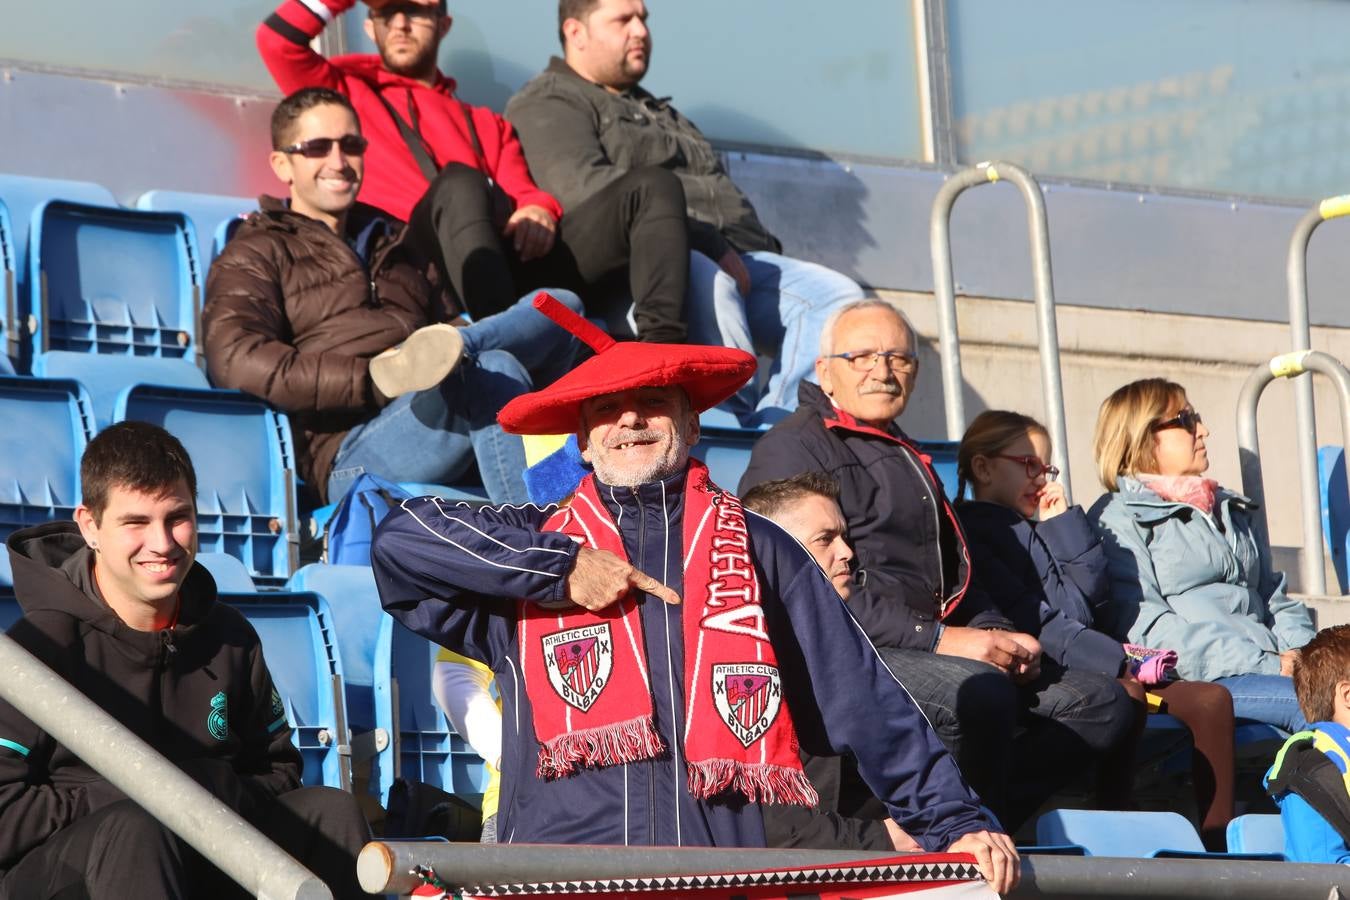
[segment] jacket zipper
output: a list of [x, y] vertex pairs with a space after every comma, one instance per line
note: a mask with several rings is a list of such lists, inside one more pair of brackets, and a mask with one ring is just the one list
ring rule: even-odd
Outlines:
[[941, 546], [941, 522], [934, 487], [922, 469], [908, 451], [901, 453], [927, 487], [933, 512], [935, 532], [935, 545], [938, 564], [939, 598], [939, 620], [946, 614], [947, 596], [945, 577], [945, 566], [943, 562]]
[[[647, 845], [655, 845], [656, 762], [648, 759], [648, 809], [649, 813]], [[634, 563], [635, 568], [642, 569], [642, 564], [645, 559], [645, 519], [638, 487], [630, 488], [637, 507], [638, 532], [637, 557]], [[648, 668], [654, 683], [655, 671], [651, 665], [652, 657], [648, 636], [649, 628], [644, 624], [642, 630], [645, 656], [648, 661]], [[644, 611], [647, 605], [644, 603], [642, 607]], [[653, 708], [656, 700], [653, 696]]]

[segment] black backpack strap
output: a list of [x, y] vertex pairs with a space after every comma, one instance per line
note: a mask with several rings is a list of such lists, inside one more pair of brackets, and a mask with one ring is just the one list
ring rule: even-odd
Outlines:
[[[405, 142], [422, 172], [429, 182], [435, 179], [439, 171], [426, 145], [419, 132], [402, 117], [381, 91], [375, 90], [376, 95], [386, 108], [396, 124]], [[474, 136], [476, 146], [476, 132]]]

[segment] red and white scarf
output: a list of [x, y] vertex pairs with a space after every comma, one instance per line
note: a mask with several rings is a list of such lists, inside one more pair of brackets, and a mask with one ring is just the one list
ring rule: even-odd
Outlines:
[[[689, 791], [702, 800], [730, 789], [741, 793], [751, 802], [817, 804], [817, 795], [803, 771], [798, 754], [798, 742], [782, 692], [782, 680], [766, 629], [741, 501], [711, 484], [705, 465], [691, 459], [687, 473], [683, 511], [684, 593], [682, 608], [686, 708], [683, 735]], [[541, 743], [538, 772], [543, 779], [570, 775], [580, 766], [611, 766], [655, 757], [666, 749], [653, 723], [652, 697], [637, 595], [632, 594], [598, 613], [573, 605], [558, 610], [521, 600], [518, 633], [526, 690], [531, 702], [536, 735]], [[569, 504], [549, 518], [543, 529], [565, 533], [587, 548], [609, 551], [627, 560], [620, 531], [599, 497], [593, 475], [584, 479]]]

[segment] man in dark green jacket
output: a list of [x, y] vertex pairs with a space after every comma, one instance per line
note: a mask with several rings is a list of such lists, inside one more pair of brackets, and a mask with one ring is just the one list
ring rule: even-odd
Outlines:
[[[324, 879], [336, 897], [364, 897], [356, 882], [355, 857], [370, 834], [354, 796], [328, 787], [300, 788], [301, 758], [292, 744], [284, 704], [270, 677], [257, 635], [239, 611], [217, 601], [214, 580], [195, 560], [196, 546], [195, 474], [183, 445], [162, 429], [145, 423], [123, 422], [105, 430], [89, 444], [81, 464], [83, 498], [74, 522], [56, 522], [15, 532], [8, 540], [16, 593], [25, 615], [9, 630], [12, 638]], [[42, 728], [0, 700], [0, 866], [5, 868], [0, 897], [167, 898], [228, 894], [230, 882]]]
[[637, 168], [654, 167], [673, 171], [683, 184], [689, 221], [691, 254], [688, 317], [690, 342], [730, 346], [774, 356], [775, 364], [761, 397], [754, 381], [731, 402], [745, 423], [774, 421], [795, 407], [797, 382], [812, 378], [816, 342], [825, 319], [833, 307], [861, 298], [861, 288], [849, 278], [822, 266], [781, 255], [782, 245], [761, 222], [749, 200], [732, 181], [709, 140], [665, 98], [657, 98], [639, 86], [649, 67], [652, 43], [644, 0], [559, 0], [559, 28], [565, 58], [552, 58], [546, 70], [523, 87], [509, 102], [505, 113], [517, 132], [536, 183], [570, 209]]

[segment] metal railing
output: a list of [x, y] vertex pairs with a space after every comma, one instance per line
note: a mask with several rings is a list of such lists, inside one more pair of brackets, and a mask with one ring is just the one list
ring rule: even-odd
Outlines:
[[[456, 890], [475, 886], [588, 881], [659, 876], [711, 874], [785, 868], [816, 868], [904, 856], [893, 852], [871, 851], [611, 847], [556, 845], [495, 845], [440, 843], [379, 842], [366, 845], [357, 863], [362, 888], [371, 893], [407, 893], [422, 883], [412, 870], [420, 866], [434, 871], [446, 886]], [[1021, 884], [1008, 896], [1022, 900], [1045, 898], [1121, 898], [1186, 898], [1190, 900], [1319, 900], [1350, 895], [1350, 867], [1218, 859], [1134, 859], [1130, 858], [1048, 856], [1023, 856]]]
[[269, 900], [332, 900], [326, 885], [238, 815], [10, 637], [0, 633], [0, 696], [83, 760], [252, 895]]
[[953, 174], [940, 188], [934, 200], [930, 222], [930, 236], [935, 299], [937, 306], [947, 439], [959, 441], [966, 427], [951, 245], [951, 213], [957, 197], [969, 188], [1006, 179], [1021, 191], [1026, 204], [1031, 247], [1034, 294], [1046, 422], [1052, 442], [1052, 461], [1060, 470], [1067, 501], [1071, 503], [1070, 489], [1071, 481], [1051, 265], [1048, 223], [1043, 195], [1036, 180], [1022, 168], [1006, 162], [986, 162]]
[[[1303, 591], [1312, 594], [1326, 594], [1326, 585], [1318, 477], [1314, 390], [1311, 377], [1294, 381], [1297, 448], [1302, 499], [1303, 543], [1301, 574]], [[1295, 352], [1311, 350], [1307, 268], [1307, 251], [1312, 234], [1325, 220], [1350, 215], [1350, 194], [1325, 199], [1300, 219], [1291, 237], [1287, 262], [1287, 278], [1291, 349]]]
[[[1278, 378], [1292, 378], [1315, 372], [1328, 376], [1335, 385], [1340, 396], [1343, 433], [1350, 434], [1350, 371], [1331, 355], [1319, 351], [1303, 350], [1274, 357], [1269, 363], [1257, 367], [1247, 378], [1240, 393], [1237, 411], [1237, 428], [1243, 492], [1259, 505], [1254, 517], [1262, 554], [1269, 570], [1270, 543], [1257, 424], [1257, 411], [1261, 395], [1269, 384]], [[1309, 548], [1305, 542], [1303, 565], [1303, 594], [1325, 595], [1325, 577], [1316, 458], [1315, 454], [1309, 471], [1308, 462], [1300, 457], [1304, 488], [1302, 500], [1306, 539], [1310, 510], [1313, 521], [1314, 548]], [[1310, 470], [1313, 487], [1310, 498], [1306, 488]], [[1316, 579], [1309, 580], [1309, 560], [1316, 571]], [[1311, 378], [1303, 379], [1311, 392]]]

